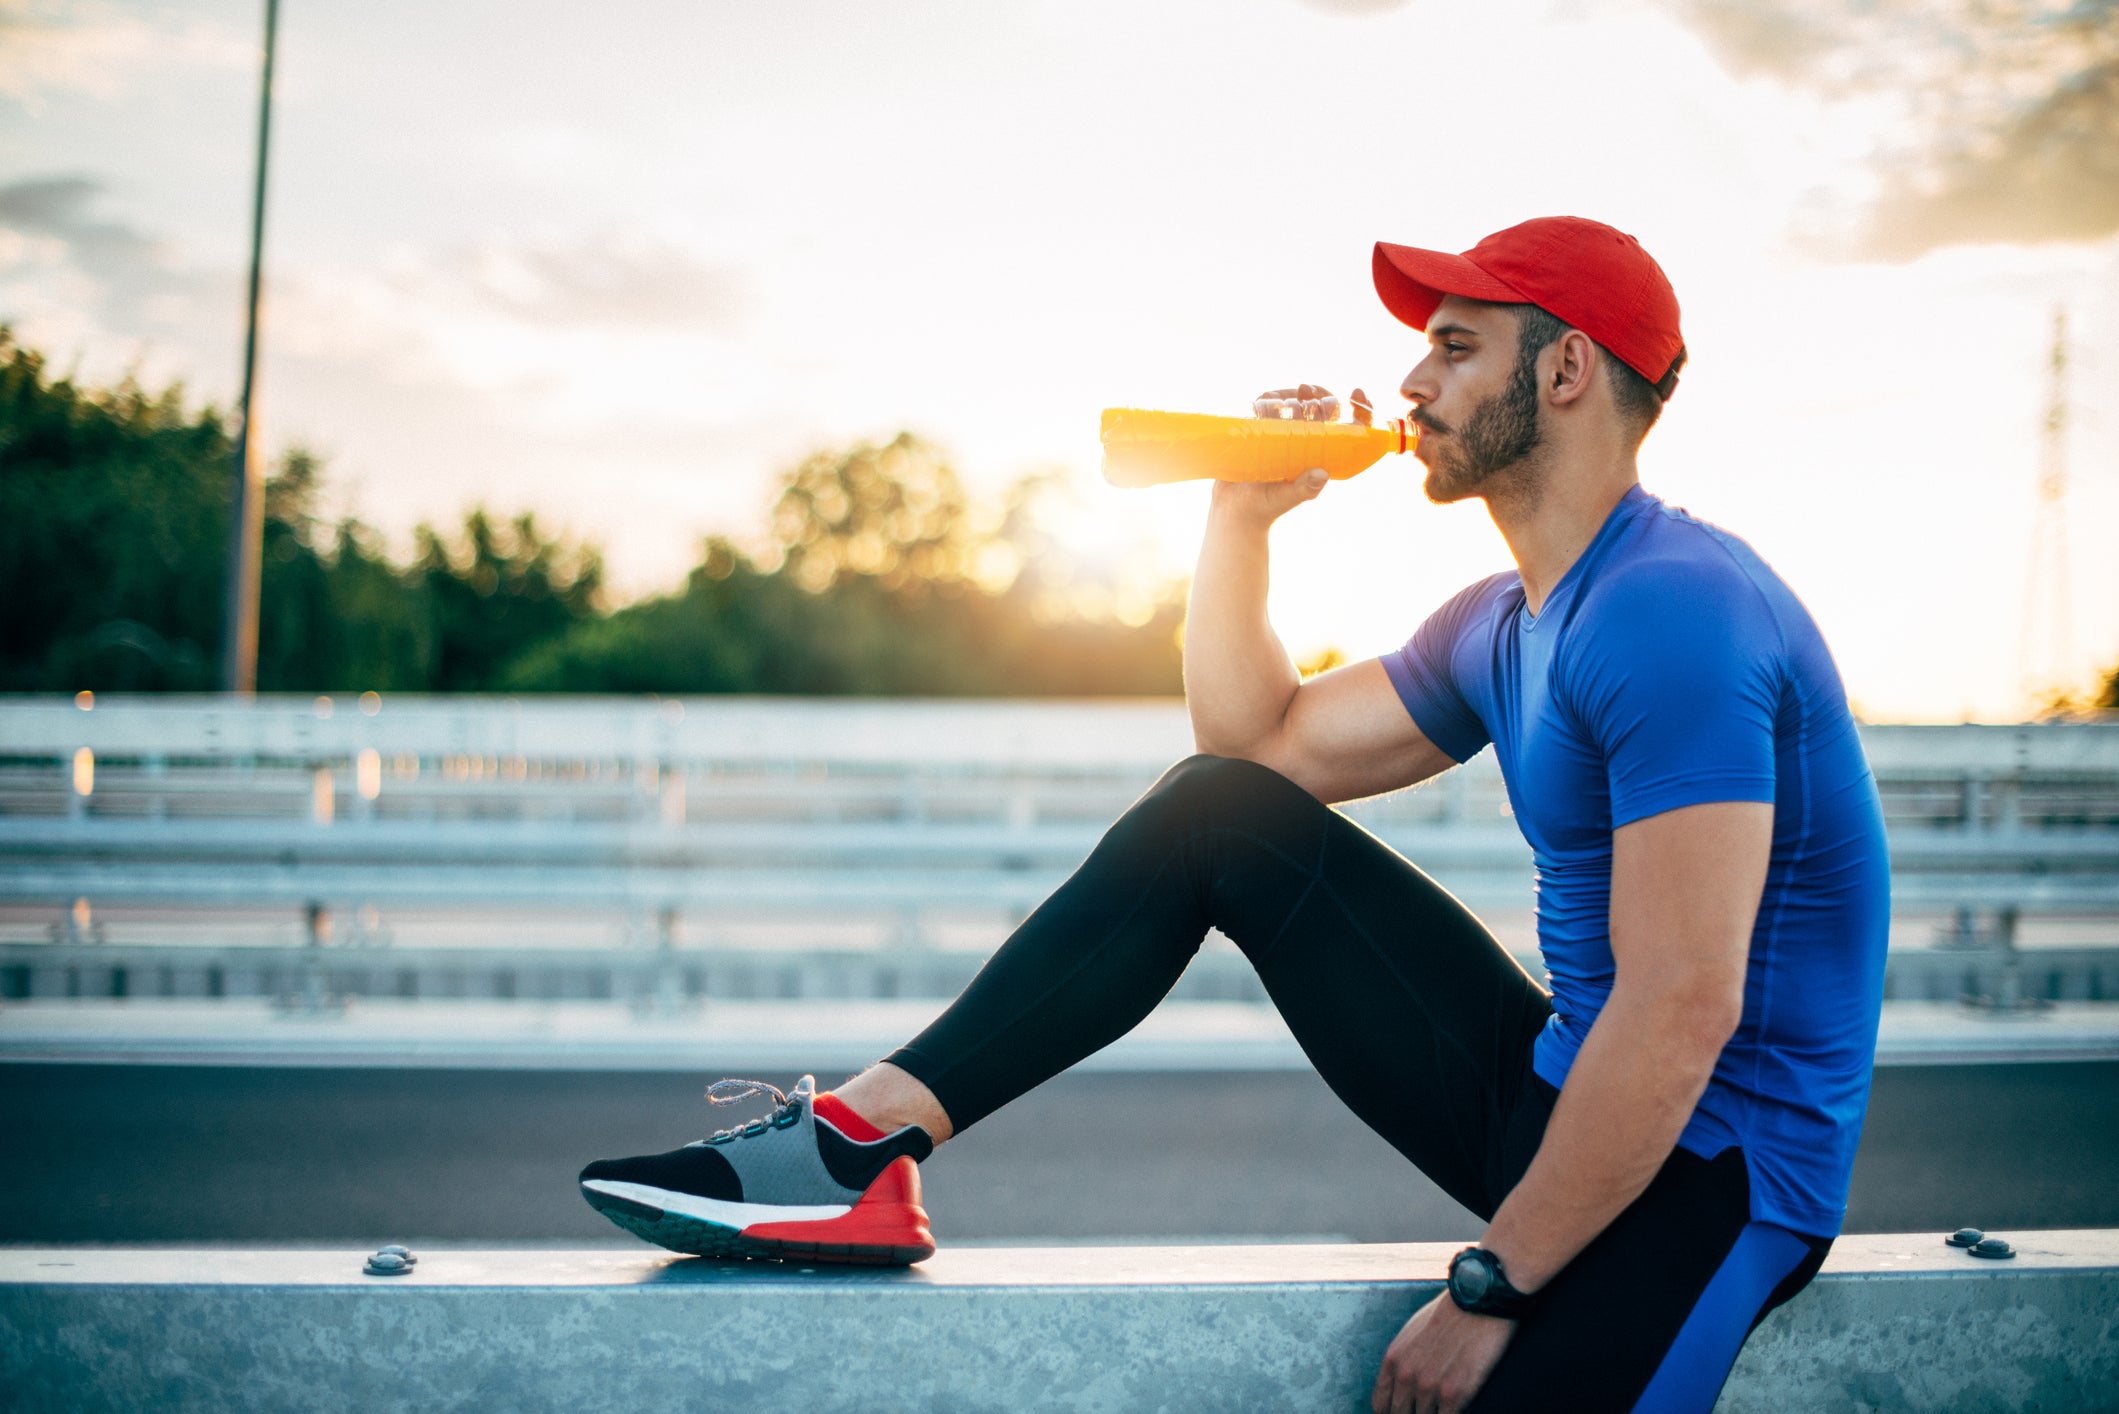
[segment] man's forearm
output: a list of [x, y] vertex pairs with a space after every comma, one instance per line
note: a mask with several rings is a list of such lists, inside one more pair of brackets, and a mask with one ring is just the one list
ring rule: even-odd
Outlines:
[[1540, 1289], [1644, 1191], [1674, 1148], [1712, 1074], [1713, 1064], [1728, 1036], [1711, 1016], [1670, 996], [1634, 999], [1615, 992], [1584, 1040], [1530, 1169], [1497, 1211], [1482, 1243], [1499, 1256], [1512, 1284], [1527, 1292]]
[[1183, 645], [1186, 699], [1198, 749], [1224, 755], [1239, 755], [1279, 728], [1301, 678], [1267, 618], [1270, 520], [1218, 496], [1208, 522], [1191, 588]]

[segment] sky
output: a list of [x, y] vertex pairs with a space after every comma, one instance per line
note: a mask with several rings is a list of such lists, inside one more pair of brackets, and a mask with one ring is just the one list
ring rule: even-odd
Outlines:
[[[1587, 214], [1637, 235], [1679, 292], [1691, 363], [1640, 464], [1647, 488], [1749, 539], [1800, 593], [1828, 635], [1859, 710], [1879, 720], [2012, 720], [2026, 707], [2025, 677], [2085, 686], [2119, 649], [2119, 77], [2113, 0], [1740, 4], [1733, 0], [1418, 0], [920, 3], [463, 0], [447, 5], [282, 0], [259, 417], [269, 450], [301, 443], [325, 455], [332, 505], [399, 535], [484, 501], [601, 544], [619, 598], [676, 586], [708, 533], [757, 532], [775, 475], [813, 450], [910, 429], [941, 444], [978, 494], [1057, 468], [1078, 488], [1063, 535], [1140, 573], [1183, 574], [1197, 545], [1205, 487], [1119, 492], [1098, 481], [1097, 413], [1111, 404], [1242, 413], [1258, 390], [1299, 381], [1368, 389], [1386, 414], [1423, 341], [1381, 309], [1368, 278], [1374, 240], [1456, 249], [1535, 214]], [[0, 321], [82, 379], [138, 378], [225, 405], [237, 387], [262, 0], [0, 0]], [[1336, 485], [1276, 529], [1273, 619], [1294, 651], [1385, 652], [1454, 590], [1508, 562], [1479, 505], [1428, 506], [1409, 458]], [[2055, 310], [2070, 322], [2067, 644], [2049, 591], [2027, 597]]]

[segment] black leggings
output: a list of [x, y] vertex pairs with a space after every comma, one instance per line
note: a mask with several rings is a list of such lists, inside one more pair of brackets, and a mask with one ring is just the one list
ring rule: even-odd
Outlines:
[[1115, 823], [1080, 868], [1013, 933], [954, 1004], [890, 1060], [928, 1085], [959, 1131], [1128, 1032], [1168, 994], [1214, 925], [1242, 949], [1318, 1073], [1353, 1111], [1467, 1209], [1488, 1218], [1534, 1154], [1543, 1121], [1510, 1148], [1509, 1119], [1529, 1078], [1530, 1045], [1552, 1010], [1546, 995], [1463, 904], [1379, 840], [1270, 769], [1242, 760], [1200, 756], [1179, 764]]
[[[1534, 1157], [1558, 1092], [1531, 1071], [1531, 1044], [1551, 1012], [1550, 999], [1460, 902], [1385, 844], [1274, 771], [1247, 761], [1197, 755], [1173, 768], [1111, 828], [1081, 867], [1013, 933], [954, 1004], [889, 1060], [929, 1086], [959, 1132], [1135, 1027], [1173, 987], [1212, 926], [1243, 950], [1299, 1043], [1326, 1083], [1362, 1119], [1468, 1210], [1489, 1219]], [[1749, 1227], [1748, 1176], [1738, 1150], [1705, 1161], [1679, 1150], [1638, 1201], [1552, 1283], [1479, 1398], [1476, 1409], [1546, 1408], [1563, 1391], [1570, 1409], [1629, 1408], [1665, 1364], [1710, 1284], [1731, 1285], [1723, 1266]], [[1800, 1260], [1766, 1262], [1767, 1299], [1736, 1298], [1749, 1325], [1809, 1280], [1825, 1244], [1801, 1238]]]

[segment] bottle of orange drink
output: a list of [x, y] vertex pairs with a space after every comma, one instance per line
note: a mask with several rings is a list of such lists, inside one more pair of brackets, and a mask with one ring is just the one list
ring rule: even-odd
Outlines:
[[1388, 455], [1409, 451], [1417, 444], [1419, 428], [1401, 419], [1375, 425], [1359, 422], [1324, 422], [1111, 408], [1102, 413], [1103, 475], [1114, 486], [1137, 487], [1193, 479], [1270, 482], [1289, 480], [1312, 468], [1324, 468], [1333, 480], [1354, 476]]

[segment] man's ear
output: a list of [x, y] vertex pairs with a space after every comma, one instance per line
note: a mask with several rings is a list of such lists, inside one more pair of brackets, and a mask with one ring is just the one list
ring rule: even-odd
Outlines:
[[1546, 361], [1547, 395], [1555, 406], [1564, 406], [1580, 399], [1587, 391], [1602, 352], [1587, 335], [1579, 330], [1569, 328], [1552, 345], [1551, 355]]

